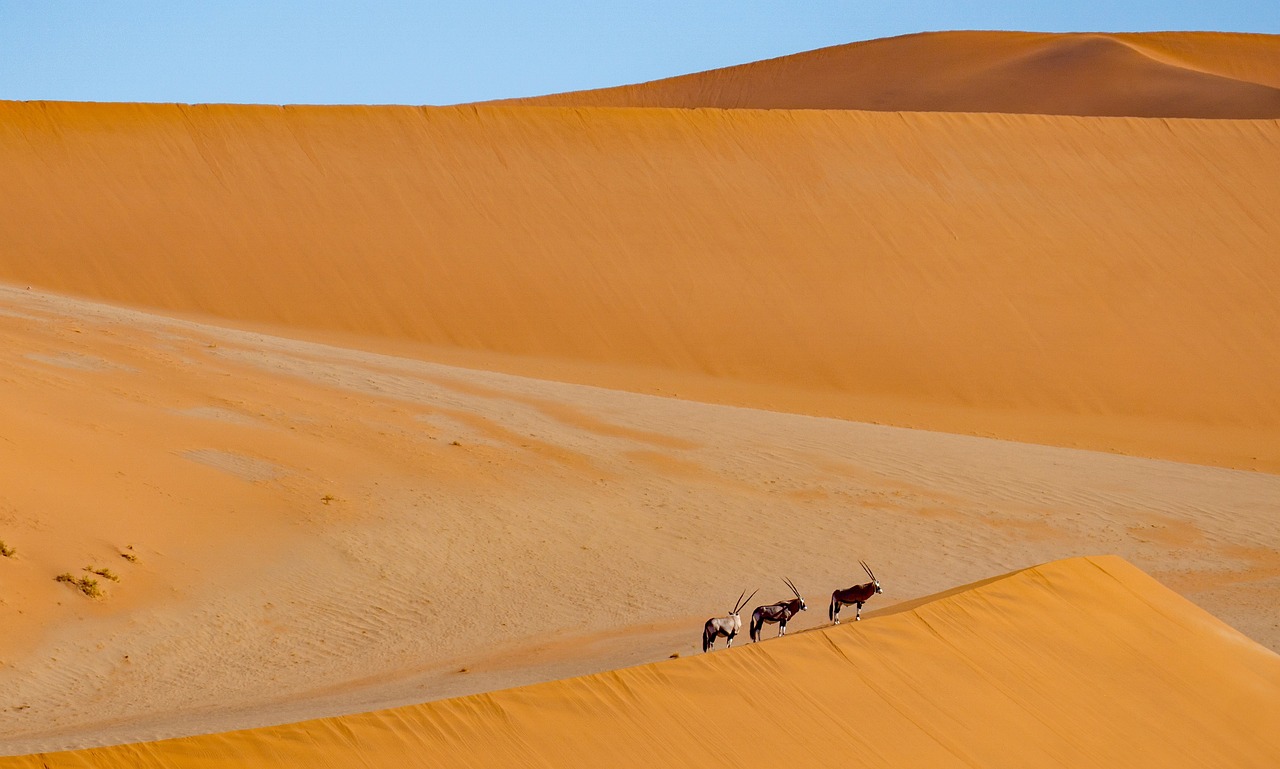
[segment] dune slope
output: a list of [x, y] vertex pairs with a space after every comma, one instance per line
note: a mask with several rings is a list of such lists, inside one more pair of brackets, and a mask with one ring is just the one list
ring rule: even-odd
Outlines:
[[270, 728], [66, 753], [0, 759], [0, 767], [215, 767], [237, 764], [356, 766], [704, 766], [726, 760], [748, 767], [817, 762], [876, 766], [994, 767], [1057, 766], [1270, 767], [1280, 756], [1280, 658], [1249, 641], [1117, 557], [1096, 557], [1052, 563], [996, 579], [864, 621], [717, 653], [442, 702]]
[[339, 108], [10, 103], [0, 105], [0, 246], [0, 279], [108, 300], [313, 333], [424, 346], [408, 354], [602, 385], [827, 415], [1271, 471], [1280, 469], [1280, 407], [1270, 383], [1280, 380], [1280, 262], [1280, 125], [1272, 121], [1167, 121], [1033, 116], [782, 111]]
[[[0, 287], [0, 539], [10, 551], [0, 566], [0, 754], [62, 750], [262, 726], [410, 704], [607, 670], [697, 652], [701, 624], [747, 588], [764, 604], [788, 595], [780, 577], [792, 578], [810, 602], [791, 630], [825, 625], [829, 590], [864, 579], [856, 560], [868, 559], [886, 587], [870, 609], [1074, 553], [1115, 552], [1262, 644], [1280, 650], [1280, 476], [685, 401], [466, 369], [240, 331], [28, 290]], [[54, 576], [97, 579], [102, 596], [90, 599]]]
[[1280, 117], [1280, 36], [1218, 33], [1062, 34], [1007, 32], [942, 32], [911, 35], [836, 46], [770, 60], [633, 85], [496, 102], [522, 105], [577, 106], [983, 112], [1067, 115], [1226, 118]]

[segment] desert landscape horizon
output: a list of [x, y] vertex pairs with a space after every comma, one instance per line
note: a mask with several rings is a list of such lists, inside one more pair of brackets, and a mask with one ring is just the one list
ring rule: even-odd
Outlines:
[[[1280, 474], [1280, 36], [1211, 33], [1081, 34], [950, 32], [869, 41], [640, 85], [452, 107], [195, 105], [0, 101], [0, 463], [0, 757], [0, 767], [302, 765], [581, 765], [623, 752], [622, 765], [703, 763], [735, 734], [790, 729], [805, 760], [856, 759], [875, 766], [1148, 762], [1177, 766], [1266, 766], [1280, 756]], [[791, 579], [809, 604], [782, 639], [747, 645], [746, 621], [733, 650], [700, 654], [701, 623], [757, 588], [755, 605], [788, 598]], [[856, 622], [828, 626], [830, 591], [864, 580], [863, 559], [885, 585]], [[770, 747], [745, 760], [752, 767], [784, 758]]]

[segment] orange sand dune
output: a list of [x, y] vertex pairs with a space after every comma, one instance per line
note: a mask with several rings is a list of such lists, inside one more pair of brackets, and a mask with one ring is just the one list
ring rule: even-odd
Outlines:
[[0, 279], [118, 302], [253, 324], [445, 361], [663, 394], [1254, 469], [1280, 471], [1280, 347], [1280, 260], [1280, 125], [1273, 121], [1171, 121], [1004, 115], [511, 108], [326, 108], [8, 103], [0, 106]]
[[82, 751], [0, 759], [3, 769], [78, 767], [212, 767], [262, 764], [281, 767], [466, 766], [774, 767], [788, 763], [900, 767], [1126, 766], [1268, 768], [1280, 763], [1280, 659], [1177, 596], [1119, 558], [1078, 558], [1025, 570], [866, 620], [728, 651], [461, 699], [284, 726]]
[[[829, 591], [865, 579], [856, 560], [868, 559], [886, 587], [872, 609], [1066, 555], [1115, 552], [1249, 636], [1280, 650], [1280, 476], [715, 405], [471, 370], [202, 324], [19, 288], [0, 287], [0, 539], [10, 553], [0, 564], [0, 753], [31, 753], [223, 731], [377, 709], [561, 678], [696, 653], [703, 620], [727, 609], [740, 590], [760, 588], [759, 604], [788, 595], [780, 577], [791, 577], [810, 601], [793, 631], [824, 625]], [[97, 579], [102, 596], [91, 599], [54, 577]]]
[[637, 106], [646, 107], [981, 112], [1071, 115], [1224, 118], [1280, 117], [1280, 36], [1218, 33], [1060, 34], [1005, 32], [946, 32], [918, 34], [842, 45], [774, 59], [634, 85], [496, 102], [510, 104], [565, 106]]

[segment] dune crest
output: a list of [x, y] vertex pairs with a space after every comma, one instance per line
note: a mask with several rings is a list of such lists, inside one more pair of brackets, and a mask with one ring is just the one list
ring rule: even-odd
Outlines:
[[859, 766], [1022, 767], [1030, 765], [1158, 765], [1164, 767], [1271, 767], [1280, 759], [1280, 657], [1256, 645], [1117, 557], [1075, 558], [1035, 567], [853, 623], [711, 654], [441, 702], [268, 728], [72, 752], [0, 759], [0, 769], [79, 767], [215, 767], [229, 762], [290, 767], [333, 766], [523, 766], [578, 765], [705, 767], [729, 755], [736, 766], [773, 767], [785, 762], [856, 762]]
[[1280, 36], [1212, 33], [1098, 33], [942, 32], [916, 34], [836, 46], [769, 60], [633, 85], [493, 102], [512, 105], [750, 109], [800, 109], [1008, 113], [1099, 116], [1226, 118], [1280, 118]]

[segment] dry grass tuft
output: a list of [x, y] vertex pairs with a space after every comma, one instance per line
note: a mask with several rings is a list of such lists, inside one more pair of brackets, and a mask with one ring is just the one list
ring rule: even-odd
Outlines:
[[70, 573], [63, 573], [55, 577], [56, 581], [70, 584], [77, 589], [83, 594], [94, 599], [102, 598], [104, 594], [99, 587], [98, 580], [88, 577], [82, 577], [78, 578]]
[[5, 557], [13, 557], [17, 553], [15, 549], [9, 546], [2, 540], [0, 540], [0, 556]]
[[94, 574], [115, 582], [120, 582], [120, 577], [107, 568], [96, 568], [90, 565], [83, 568], [84, 571]]

